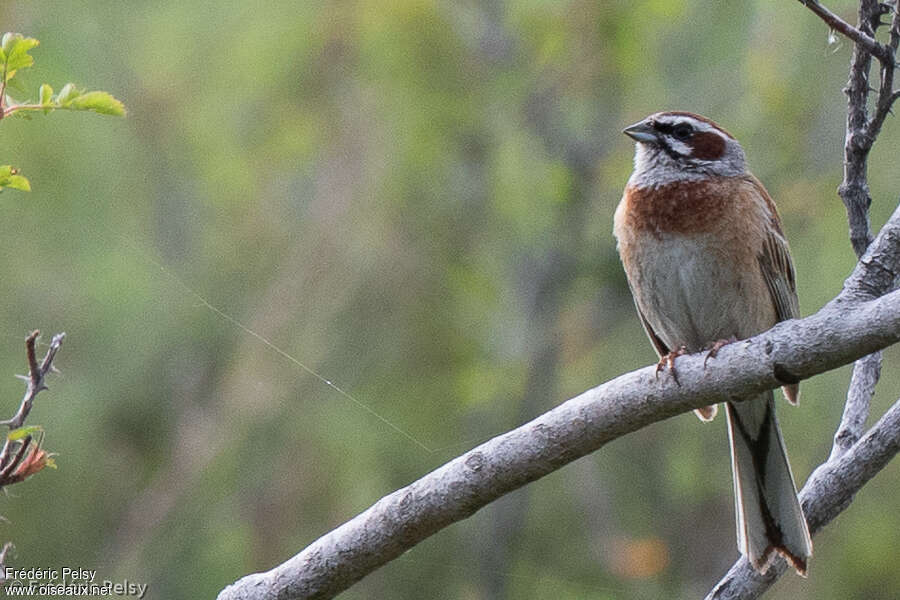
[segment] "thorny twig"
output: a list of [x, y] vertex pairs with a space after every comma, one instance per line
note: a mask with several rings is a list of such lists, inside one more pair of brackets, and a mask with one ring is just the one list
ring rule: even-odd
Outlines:
[[[29, 369], [28, 376], [20, 376], [26, 383], [26, 390], [16, 414], [8, 420], [0, 421], [0, 425], [6, 425], [12, 430], [22, 427], [32, 408], [34, 400], [39, 392], [48, 388], [44, 382], [45, 378], [53, 369], [53, 361], [65, 337], [64, 333], [54, 335], [43, 359], [38, 363], [36, 348], [39, 331], [35, 330], [26, 339], [26, 352]], [[35, 460], [39, 460], [47, 456], [40, 448], [40, 442], [28, 452], [32, 439], [32, 435], [27, 435], [23, 439], [13, 440], [7, 437], [0, 452], [0, 488], [6, 485], [24, 480], [31, 473], [29, 469], [21, 469]]]
[[29, 366], [29, 375], [20, 377], [26, 381], [26, 391], [16, 415], [5, 421], [0, 421], [0, 425], [7, 425], [11, 430], [21, 427], [30, 412], [34, 399], [39, 392], [48, 388], [44, 382], [45, 377], [52, 369], [52, 363], [58, 351], [66, 333], [55, 334], [52, 339], [49, 348], [40, 365], [37, 361], [35, 348], [37, 339], [40, 331], [34, 330], [26, 339], [26, 350]]
[[[871, 201], [867, 179], [867, 163], [868, 155], [894, 100], [893, 83], [897, 19], [895, 14], [891, 28], [891, 42], [887, 44], [875, 43], [881, 52], [873, 54], [866, 45], [857, 43], [854, 47], [850, 65], [849, 80], [844, 91], [848, 98], [848, 106], [844, 152], [844, 176], [838, 191], [847, 209], [851, 242], [857, 257], [861, 257], [872, 238], [869, 226], [868, 211]], [[850, 28], [863, 36], [874, 36], [876, 28], [881, 24], [882, 6], [877, 0], [861, 0], [858, 17], [859, 23], [858, 28]], [[869, 77], [873, 55], [880, 61], [880, 82], [874, 115], [870, 120], [868, 102], [870, 92]]]

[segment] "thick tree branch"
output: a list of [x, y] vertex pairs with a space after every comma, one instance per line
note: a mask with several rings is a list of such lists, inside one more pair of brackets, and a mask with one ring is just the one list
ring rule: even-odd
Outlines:
[[492, 439], [407, 486], [388, 495], [361, 514], [312, 543], [305, 550], [269, 572], [247, 576], [220, 592], [219, 600], [330, 598], [439, 530], [470, 515], [505, 494], [547, 474], [621, 436], [671, 416], [729, 398], [738, 399], [841, 366], [900, 340], [900, 291], [873, 298], [871, 292], [886, 270], [896, 271], [900, 263], [900, 210], [896, 211], [852, 274], [840, 295], [810, 318], [783, 322], [762, 335], [724, 347], [705, 369], [703, 353], [678, 359], [680, 386], [667, 376], [657, 378], [655, 366], [628, 373], [584, 393], [516, 429]]

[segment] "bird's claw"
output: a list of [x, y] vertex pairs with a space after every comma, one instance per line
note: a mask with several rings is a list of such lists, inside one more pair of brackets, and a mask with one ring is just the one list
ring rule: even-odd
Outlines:
[[704, 361], [704, 368], [706, 368], [709, 359], [717, 357], [718, 352], [721, 348], [734, 342], [738, 341], [736, 337], [732, 337], [728, 339], [721, 339], [716, 341], [710, 346], [707, 354]]
[[677, 375], [677, 371], [675, 367], [675, 358], [688, 353], [688, 349], [683, 345], [678, 348], [661, 357], [657, 365], [656, 374], [658, 380], [659, 372], [666, 368], [667, 368], [676, 384], [680, 385]]

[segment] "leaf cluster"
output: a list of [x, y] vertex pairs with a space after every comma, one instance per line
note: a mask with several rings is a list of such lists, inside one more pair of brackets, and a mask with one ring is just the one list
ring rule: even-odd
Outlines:
[[[28, 101], [18, 102], [8, 95], [7, 91], [19, 70], [33, 66], [34, 59], [29, 52], [40, 44], [37, 39], [26, 37], [18, 33], [7, 32], [0, 39], [0, 119], [10, 115], [19, 115], [29, 119], [31, 112], [39, 111], [46, 114], [56, 110], [89, 111], [101, 114], [117, 116], [125, 116], [124, 104], [106, 91], [89, 91], [79, 88], [74, 83], [67, 83], [55, 95], [52, 87], [45, 83], [39, 87], [38, 102]], [[18, 169], [9, 165], [1, 165], [0, 170], [0, 191], [6, 187], [30, 192], [30, 183], [26, 178], [18, 173]]]

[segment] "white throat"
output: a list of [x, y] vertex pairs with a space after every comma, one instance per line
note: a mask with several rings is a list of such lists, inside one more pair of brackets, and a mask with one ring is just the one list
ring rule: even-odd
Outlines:
[[655, 187], [675, 182], [701, 180], [714, 176], [725, 177], [733, 177], [747, 174], [743, 151], [732, 141], [738, 147], [733, 149], [730, 157], [714, 161], [708, 161], [696, 159], [675, 159], [658, 146], [640, 142], [635, 144], [634, 169], [628, 184], [643, 187]]

